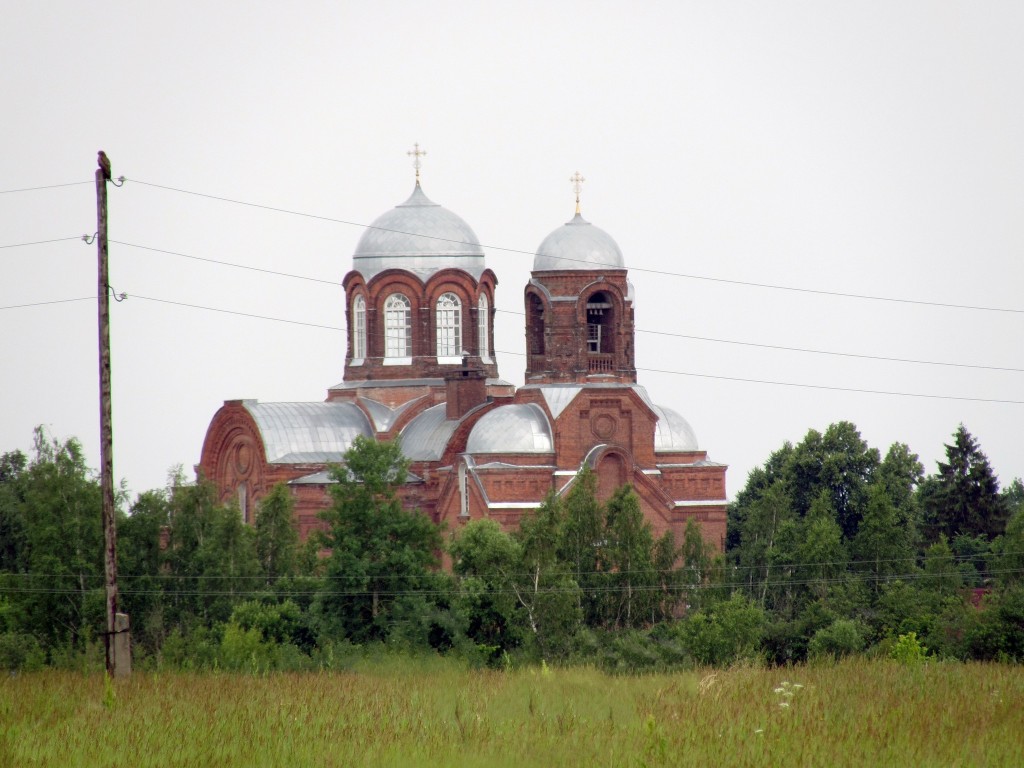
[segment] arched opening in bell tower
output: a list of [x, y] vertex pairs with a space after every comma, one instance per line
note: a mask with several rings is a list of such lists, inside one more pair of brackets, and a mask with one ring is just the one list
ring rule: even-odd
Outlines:
[[529, 298], [528, 325], [528, 337], [529, 351], [531, 355], [545, 355], [544, 324], [544, 307], [541, 298], [535, 294], [530, 294]]
[[614, 306], [608, 294], [603, 291], [598, 291], [589, 297], [586, 304], [587, 342], [587, 353], [593, 355], [609, 355], [615, 352], [615, 339]]

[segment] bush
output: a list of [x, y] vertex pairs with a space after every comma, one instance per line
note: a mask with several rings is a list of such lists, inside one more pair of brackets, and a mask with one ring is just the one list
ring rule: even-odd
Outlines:
[[36, 638], [29, 634], [9, 632], [0, 635], [0, 669], [6, 669], [10, 671], [34, 671], [43, 667], [47, 656]]
[[923, 662], [927, 657], [927, 649], [920, 643], [914, 631], [904, 635], [900, 635], [893, 647], [891, 654], [893, 659], [903, 664], [911, 665]]
[[837, 659], [862, 651], [865, 645], [866, 629], [859, 622], [848, 619], [837, 619], [828, 626], [815, 632], [808, 645], [808, 654], [810, 658], [831, 657]]

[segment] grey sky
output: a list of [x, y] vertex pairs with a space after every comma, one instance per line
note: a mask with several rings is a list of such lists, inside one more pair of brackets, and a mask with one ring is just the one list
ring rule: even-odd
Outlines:
[[[498, 277], [496, 343], [503, 378], [522, 384], [522, 293], [537, 244], [574, 213], [570, 174], [584, 174], [583, 215], [618, 240], [637, 290], [637, 328], [734, 341], [1024, 370], [1024, 265], [1024, 45], [1024, 7], [1019, 3], [929, 2], [713, 3], [8, 3], [0, 36], [4, 190], [91, 180], [101, 147], [129, 182], [109, 194], [113, 241], [341, 282], [362, 228], [160, 189], [154, 184], [363, 224], [406, 198], [414, 183], [407, 149], [423, 145], [423, 190], [473, 226]], [[343, 376], [344, 336], [342, 332], [181, 307], [144, 297], [336, 327], [345, 325], [341, 287], [247, 271], [112, 243], [110, 282], [131, 298], [112, 307], [115, 473], [135, 492], [163, 485], [168, 468], [180, 462], [191, 475], [210, 418], [224, 399], [318, 400]], [[894, 441], [906, 442], [931, 472], [960, 421], [976, 435], [1004, 484], [1024, 473], [1024, 404], [960, 401], [745, 383], [739, 379], [1024, 402], [1024, 373], [825, 356], [638, 333], [636, 363], [652, 398], [686, 415], [712, 459], [729, 463], [730, 497], [773, 449], [838, 420], [850, 420], [882, 452]], [[99, 465], [95, 301], [0, 310], [0, 451], [29, 448], [36, 424], [82, 440], [91, 466]], [[95, 295], [95, 246], [70, 241], [0, 250], [0, 307]], [[77, 236], [95, 229], [94, 188], [83, 185], [0, 195], [0, 245]], [[1018, 310], [1002, 312], [942, 308], [738, 286], [641, 270], [849, 293]]]

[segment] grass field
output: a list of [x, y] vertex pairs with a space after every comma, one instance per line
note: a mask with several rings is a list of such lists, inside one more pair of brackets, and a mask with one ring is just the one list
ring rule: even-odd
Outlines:
[[505, 672], [469, 670], [444, 660], [398, 658], [361, 664], [346, 672], [253, 676], [226, 674], [139, 673], [110, 687], [101, 675], [51, 671], [1, 678], [0, 683], [0, 766], [333, 766], [376, 765], [485, 766], [650, 766], [673, 765], [809, 766], [1024, 766], [1024, 668], [1006, 665], [934, 664], [911, 666], [867, 660], [785, 670], [747, 668], [646, 676], [609, 676], [591, 669], [530, 669]]

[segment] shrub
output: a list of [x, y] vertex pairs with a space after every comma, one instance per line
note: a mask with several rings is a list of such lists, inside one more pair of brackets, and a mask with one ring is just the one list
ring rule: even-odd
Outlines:
[[923, 662], [927, 657], [927, 649], [920, 643], [914, 631], [904, 635], [900, 635], [897, 640], [892, 649], [892, 658], [900, 663], [909, 665]]
[[828, 626], [816, 631], [808, 644], [808, 655], [812, 658], [832, 657], [836, 659], [856, 653], [864, 649], [866, 630], [859, 622], [848, 619], [837, 619]]
[[34, 636], [23, 633], [8, 632], [0, 635], [0, 669], [28, 671], [38, 670], [44, 666], [46, 658], [45, 652]]

